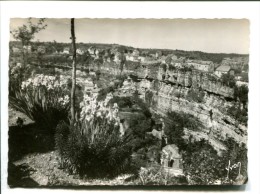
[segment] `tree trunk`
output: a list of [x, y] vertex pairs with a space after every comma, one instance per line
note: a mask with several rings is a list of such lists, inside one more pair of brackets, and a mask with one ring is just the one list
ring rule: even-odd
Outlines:
[[71, 31], [72, 47], [73, 58], [72, 69], [72, 80], [71, 97], [71, 125], [73, 126], [75, 122], [75, 97], [76, 81], [76, 50], [75, 37], [74, 22], [74, 18], [72, 18], [71, 21]]

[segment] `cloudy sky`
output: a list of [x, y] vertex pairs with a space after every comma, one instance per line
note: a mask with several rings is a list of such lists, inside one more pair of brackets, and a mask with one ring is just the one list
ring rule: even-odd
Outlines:
[[[249, 21], [244, 19], [239, 20], [229, 19], [75, 19], [76, 42], [93, 43], [114, 43], [141, 48], [162, 48], [169, 49], [192, 50], [217, 53], [232, 53], [249, 54]], [[34, 40], [45, 41], [70, 42], [70, 19], [47, 19], [46, 24], [48, 25], [46, 29], [37, 34]], [[18, 18], [10, 20], [10, 29], [12, 30], [26, 23], [28, 19], [16, 19]], [[12, 35], [9, 39], [13, 40]]]

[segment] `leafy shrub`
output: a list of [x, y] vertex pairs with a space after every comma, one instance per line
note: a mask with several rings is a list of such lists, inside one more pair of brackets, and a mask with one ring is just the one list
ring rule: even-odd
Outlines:
[[183, 138], [182, 137], [184, 134], [184, 128], [188, 128], [190, 130], [196, 131], [200, 129], [202, 126], [201, 122], [195, 117], [192, 115], [181, 112], [169, 112], [165, 120], [165, 134], [167, 135], [169, 143], [172, 144], [176, 144], [179, 148], [181, 150], [185, 150], [186, 148], [186, 144]]
[[189, 177], [189, 183], [192, 184], [199, 185], [203, 185], [214, 184], [215, 181], [219, 180], [224, 181], [226, 176], [226, 172], [225, 168], [227, 164], [226, 158], [219, 157], [216, 152], [209, 143], [203, 139], [200, 141], [192, 143], [190, 142], [183, 153], [183, 157], [184, 163], [183, 162], [184, 171], [185, 175]]
[[107, 94], [114, 91], [115, 88], [111, 86], [109, 86], [109, 87], [101, 89], [98, 94], [98, 98], [96, 98], [100, 101], [104, 100], [105, 99]]
[[229, 87], [233, 87], [231, 88], [235, 87], [236, 84], [234, 76], [229, 74], [223, 74], [220, 79], [222, 79], [219, 81], [221, 81], [223, 85], [225, 85]]
[[[226, 148], [227, 146], [227, 151], [223, 154], [223, 158], [225, 158], [230, 161], [231, 165], [236, 164], [239, 162], [241, 163], [241, 167], [240, 172], [242, 176], [247, 177], [247, 155], [247, 148], [245, 144], [244, 143], [240, 144], [239, 144], [232, 138], [228, 138], [225, 142]], [[235, 169], [230, 171], [229, 174], [229, 178], [232, 182], [236, 181], [236, 179], [238, 175], [238, 168]], [[226, 163], [226, 167], [228, 164], [229, 163]]]
[[229, 115], [234, 118], [238, 121], [239, 121], [239, 123], [245, 124], [247, 126], [248, 117], [248, 113], [247, 109], [242, 109], [242, 111], [239, 107], [235, 106], [230, 106], [232, 107], [229, 107], [227, 111], [228, 115]]
[[82, 109], [80, 119], [75, 126], [71, 127], [61, 122], [57, 127], [55, 138], [56, 147], [61, 157], [63, 167], [67, 169], [71, 173], [76, 173], [81, 176], [96, 177], [113, 177], [128, 169], [131, 155], [131, 148], [128, 136], [121, 134], [119, 124], [119, 118], [117, 114], [118, 108], [109, 107], [108, 101], [112, 99], [111, 95], [108, 95], [104, 101], [97, 101], [97, 96], [90, 97], [85, 95], [81, 105]]
[[60, 78], [52, 76], [36, 75], [35, 77], [26, 81], [22, 83], [22, 87], [19, 89], [14, 91], [14, 95], [10, 96], [10, 106], [19, 111], [27, 115], [31, 119], [35, 121], [39, 126], [44, 126], [46, 131], [52, 131], [56, 126], [59, 120], [65, 120], [68, 118], [69, 100], [69, 92], [66, 88], [66, 80], [61, 80]]
[[[123, 83], [126, 78], [126, 76], [124, 75], [118, 75], [120, 76], [116, 76], [116, 78], [112, 85], [109, 86], [101, 89], [98, 94], [98, 101], [101, 101], [105, 99], [107, 94], [114, 91], [117, 88], [122, 87]], [[108, 78], [106, 79], [110, 79], [112, 78]]]
[[192, 143], [190, 141], [183, 153], [184, 167], [184, 172], [187, 177], [189, 177], [189, 184], [196, 184], [205, 185], [216, 184], [219, 182], [218, 184], [232, 184], [236, 182], [238, 177], [239, 177], [238, 168], [235, 168], [229, 172], [227, 177], [227, 168], [230, 160], [231, 165], [241, 162], [241, 174], [243, 177], [247, 177], [247, 150], [245, 145], [239, 145], [232, 139], [227, 139], [226, 143], [227, 149], [220, 157], [214, 149], [206, 140], [202, 139], [203, 140]]
[[244, 85], [243, 85], [239, 87], [237, 86], [235, 86], [234, 91], [234, 98], [240, 100], [238, 101], [242, 103], [245, 108], [246, 106], [246, 105], [248, 102], [248, 87]]
[[116, 103], [118, 104], [119, 108], [131, 107], [133, 104], [133, 102], [132, 102], [130, 97], [122, 97], [114, 96], [113, 99], [112, 98], [110, 102], [111, 104]]
[[137, 96], [139, 95], [136, 95], [136, 92], [132, 97], [132, 102], [138, 106], [139, 106], [146, 118], [151, 118], [152, 115], [148, 107], [145, 102], [142, 102], [144, 101]]

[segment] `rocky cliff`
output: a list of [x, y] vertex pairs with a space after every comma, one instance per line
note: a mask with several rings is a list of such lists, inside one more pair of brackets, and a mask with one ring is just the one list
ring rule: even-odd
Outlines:
[[117, 75], [121, 73], [134, 75], [140, 78], [147, 78], [160, 81], [178, 85], [186, 87], [192, 87], [199, 88], [208, 92], [212, 93], [229, 98], [233, 98], [234, 94], [234, 89], [226, 86], [222, 84], [218, 81], [214, 81], [210, 79], [211, 75], [205, 72], [193, 71], [188, 71], [177, 69], [170, 69], [167, 65], [163, 64], [163, 65], [158, 62], [147, 63], [133, 62], [128, 61], [124, 64], [120, 64], [113, 62], [105, 62], [101, 65], [93, 65], [93, 70], [99, 70], [105, 73], [111, 73]]
[[227, 109], [235, 104], [233, 97], [234, 93], [234, 89], [223, 85], [220, 82], [211, 80], [209, 74], [196, 71], [186, 71], [174, 69], [169, 69], [165, 64], [164, 66], [158, 63], [150, 63], [128, 62], [124, 64], [110, 62], [106, 62], [98, 66], [93, 66], [93, 70], [98, 70], [102, 73], [107, 73], [117, 75], [122, 74], [138, 76], [140, 82], [132, 82], [133, 86], [138, 89], [140, 95], [150, 106], [152, 110], [160, 114], [166, 114], [171, 111], [182, 112], [188, 113], [195, 116], [200, 120], [203, 127], [199, 131], [195, 132], [185, 128], [186, 136], [193, 135], [195, 139], [201, 138], [205, 138], [209, 140], [216, 150], [220, 152], [226, 148], [222, 142], [229, 137], [233, 137], [238, 143], [246, 143], [247, 139], [247, 128], [231, 117], [227, 113]]
[[[207, 138], [212, 140], [212, 143], [217, 145], [220, 150], [225, 148], [221, 142], [225, 140], [229, 137], [233, 137], [237, 142], [242, 143], [246, 143], [247, 128], [234, 119], [227, 115], [227, 109], [233, 105], [234, 101], [227, 101], [225, 97], [217, 95], [203, 91], [201, 91], [204, 95], [202, 100], [198, 102], [189, 97], [191, 88], [180, 86], [168, 84], [162, 82], [156, 83], [155, 81], [151, 81], [144, 79], [138, 84], [139, 92], [143, 94], [143, 99], [147, 101], [151, 105], [152, 109], [159, 113], [164, 114], [171, 111], [184, 112], [192, 115], [198, 118], [201, 122], [203, 127], [201, 129], [201, 135], [203, 138], [203, 133], [208, 135]], [[145, 97], [149, 94], [151, 99]]]

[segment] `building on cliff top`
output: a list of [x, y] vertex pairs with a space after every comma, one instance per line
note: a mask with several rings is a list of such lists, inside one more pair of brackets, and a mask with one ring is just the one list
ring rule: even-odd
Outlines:
[[188, 67], [192, 67], [196, 70], [206, 72], [213, 73], [214, 71], [214, 63], [211, 61], [194, 60], [193, 60], [187, 60], [186, 63]]
[[116, 52], [115, 55], [114, 60], [116, 63], [120, 63], [120, 62], [125, 60], [126, 58], [124, 54], [120, 52]]
[[91, 46], [88, 50], [89, 54], [91, 55], [95, 55], [95, 51], [96, 49], [95, 48]]
[[231, 71], [231, 67], [228, 65], [222, 65], [220, 66], [216, 69], [214, 74], [220, 78], [223, 74], [226, 74], [230, 72]]
[[71, 48], [68, 47], [64, 48], [63, 53], [64, 54], [69, 54], [70, 53], [70, 49]]
[[162, 51], [157, 51], [155, 54], [155, 58], [160, 58], [162, 55]]
[[85, 52], [83, 49], [79, 48], [76, 50], [76, 53], [79, 55], [83, 55]]
[[249, 57], [247, 56], [243, 57], [236, 57], [230, 58], [228, 57], [223, 59], [221, 65], [228, 65], [232, 67], [230, 68], [236, 69], [243, 68], [243, 66], [249, 63]]
[[135, 49], [132, 54], [134, 56], [135, 56], [139, 57], [140, 53], [137, 49]]

